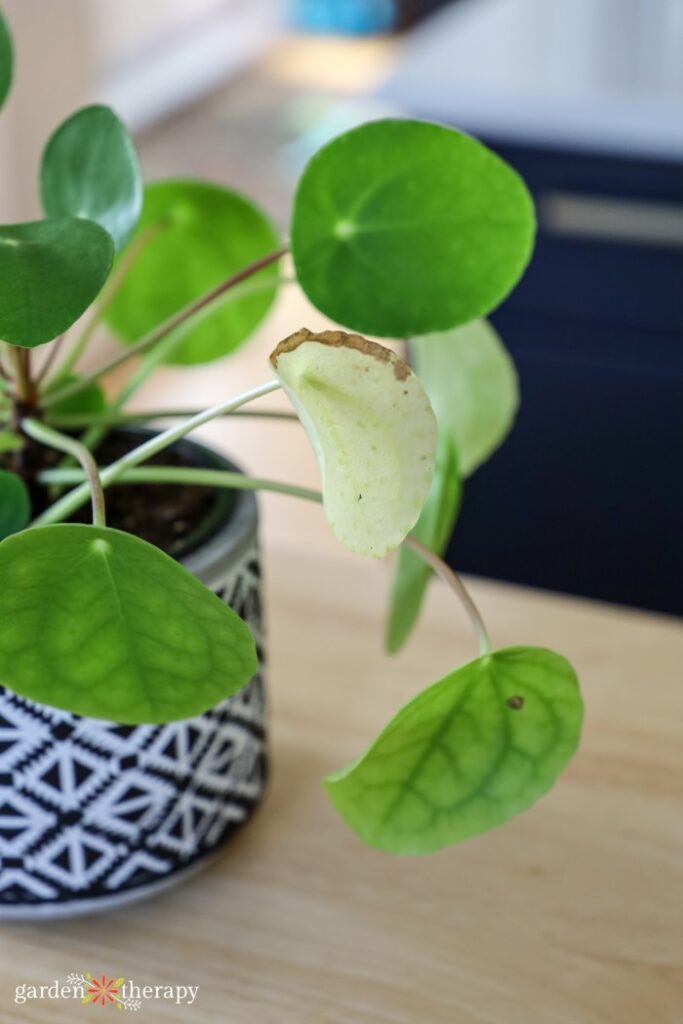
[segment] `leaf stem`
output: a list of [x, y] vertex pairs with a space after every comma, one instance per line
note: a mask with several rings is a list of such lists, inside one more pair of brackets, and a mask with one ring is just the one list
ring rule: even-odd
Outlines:
[[49, 353], [38, 374], [35, 381], [36, 385], [40, 385], [47, 376], [51, 368], [61, 349], [66, 338], [66, 332], [53, 341]]
[[11, 351], [11, 346], [7, 342], [0, 341], [0, 364], [3, 370], [3, 375], [8, 383], [12, 383], [14, 372], [14, 366], [12, 362]]
[[168, 221], [164, 219], [148, 226], [126, 249], [92, 306], [88, 321], [60, 366], [54, 378], [53, 385], [69, 376], [89, 343], [106, 310], [124, 282], [128, 272], [146, 245], [167, 226]]
[[[140, 456], [140, 452], [150, 446], [149, 441], [101, 472], [101, 480], [104, 487], [117, 483], [159, 484], [174, 483], [247, 490], [263, 490], [287, 495], [322, 504], [322, 494], [315, 490], [291, 484], [220, 470], [151, 466], [136, 468], [138, 463], [158, 450]], [[403, 543], [414, 551], [451, 588], [465, 608], [474, 628], [480, 657], [490, 653], [492, 646], [483, 618], [459, 575], [438, 556], [409, 534]], [[84, 474], [77, 469], [65, 469], [42, 470], [37, 479], [43, 484], [61, 484], [80, 483]], [[135, 459], [122, 469], [115, 468], [131, 456]], [[47, 519], [47, 513], [35, 523], [56, 521], [54, 517]], [[81, 489], [75, 489], [62, 502], [74, 497]], [[161, 438], [173, 432], [168, 430]], [[269, 390], [274, 390], [274, 381]]]
[[[76, 429], [94, 426], [116, 427], [131, 424], [138, 424], [160, 419], [185, 419], [193, 416], [202, 410], [191, 409], [179, 410], [175, 409], [155, 410], [126, 413], [106, 412], [87, 414], [57, 415], [49, 418], [50, 425], [64, 429]], [[260, 418], [299, 422], [295, 413], [271, 410], [236, 410], [225, 414], [226, 417]]]
[[[307, 488], [272, 480], [252, 477], [236, 472], [179, 467], [147, 466], [127, 469], [115, 480], [109, 481], [109, 485], [118, 483], [155, 484], [163, 484], [174, 483], [242, 490], [263, 490], [301, 498], [307, 500], [320, 503], [322, 499], [320, 492]], [[40, 471], [38, 481], [47, 485], [79, 483], [84, 479], [84, 472], [76, 468], [55, 469]]]
[[[101, 485], [106, 486], [118, 479], [125, 470], [135, 467], [185, 436], [200, 426], [216, 418], [239, 408], [247, 403], [279, 389], [281, 385], [279, 381], [273, 380], [210, 408], [173, 427], [169, 428], [145, 442], [102, 470], [100, 475]], [[64, 496], [34, 521], [33, 525], [44, 525], [61, 521], [69, 516], [87, 500], [89, 489], [86, 484], [82, 484]]]
[[[144, 356], [143, 360], [117, 394], [109, 400], [107, 410], [109, 414], [118, 412], [124, 405], [139, 389], [163, 360], [169, 357], [189, 331], [195, 328], [199, 322], [212, 314], [215, 310], [215, 303], [205, 307], [194, 317], [181, 323]], [[231, 289], [220, 297], [220, 303], [241, 298], [246, 294], [263, 290], [264, 283], [245, 281]], [[97, 446], [107, 431], [103, 425], [93, 425], [82, 438], [83, 443], [92, 450]], [[272, 282], [266, 282], [266, 287], [272, 287]]]
[[15, 346], [10, 346], [8, 350], [10, 360], [14, 372], [15, 398], [23, 402], [28, 401], [30, 386], [29, 378], [27, 368], [22, 353], [25, 351]]
[[90, 495], [92, 503], [93, 524], [97, 526], [106, 526], [105, 504], [103, 484], [94, 457], [78, 440], [60, 433], [37, 420], [25, 418], [21, 425], [24, 432], [30, 437], [46, 446], [71, 455], [77, 459], [81, 466], [86, 479], [85, 487], [86, 495]]
[[493, 648], [482, 616], [459, 575], [453, 570], [437, 555], [411, 535], [407, 535], [403, 543], [410, 548], [451, 588], [465, 608], [474, 628], [480, 657], [489, 653]]
[[113, 370], [134, 356], [149, 349], [185, 323], [192, 321], [206, 309], [219, 301], [226, 292], [251, 276], [282, 258], [288, 251], [287, 247], [282, 247], [242, 269], [174, 314], [161, 324], [150, 331], [137, 342], [127, 348], [125, 352], [100, 368], [92, 374], [83, 377], [51, 392], [43, 398], [43, 407], [47, 408], [64, 400], [79, 392], [105, 374]]

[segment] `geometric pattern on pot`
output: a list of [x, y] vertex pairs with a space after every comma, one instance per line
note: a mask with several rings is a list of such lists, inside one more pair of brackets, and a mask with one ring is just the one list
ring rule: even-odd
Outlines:
[[123, 726], [56, 710], [16, 696], [0, 687], [0, 920], [63, 916], [128, 902], [173, 883], [181, 874], [196, 866], [246, 822], [260, 800], [266, 780], [265, 718], [261, 589], [258, 552], [255, 545], [234, 565], [216, 592], [247, 622], [256, 638], [260, 669], [249, 685], [200, 717], [164, 725]]

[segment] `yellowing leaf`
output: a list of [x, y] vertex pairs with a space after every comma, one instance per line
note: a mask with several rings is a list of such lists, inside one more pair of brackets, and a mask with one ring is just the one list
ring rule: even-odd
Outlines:
[[428, 494], [433, 473], [436, 442], [436, 421], [423, 387], [405, 362], [390, 350], [360, 336], [333, 330], [315, 334], [303, 329], [279, 344], [270, 358], [276, 373], [290, 398], [315, 450], [321, 472], [325, 513], [333, 532], [346, 547], [359, 554], [379, 558], [400, 544], [416, 522]]

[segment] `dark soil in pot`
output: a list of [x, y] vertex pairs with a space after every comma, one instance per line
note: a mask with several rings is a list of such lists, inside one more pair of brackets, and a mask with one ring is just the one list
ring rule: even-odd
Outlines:
[[[234, 492], [207, 487], [184, 484], [115, 484], [106, 490], [107, 526], [133, 534], [153, 544], [175, 558], [181, 559], [194, 550], [229, 520], [235, 504]], [[144, 465], [187, 468], [223, 468], [218, 458], [211, 464], [210, 451], [189, 441], [180, 441], [146, 461]], [[105, 467], [153, 436], [154, 431], [138, 428], [124, 428], [110, 432], [96, 452], [99, 465]], [[31, 441], [25, 459], [33, 473], [58, 466], [65, 457], [60, 453]], [[34, 515], [41, 514], [51, 503], [47, 488], [42, 486], [31, 486]], [[70, 522], [91, 523], [90, 503], [86, 503], [70, 518]], [[0, 466], [19, 470], [11, 455], [0, 457]]]

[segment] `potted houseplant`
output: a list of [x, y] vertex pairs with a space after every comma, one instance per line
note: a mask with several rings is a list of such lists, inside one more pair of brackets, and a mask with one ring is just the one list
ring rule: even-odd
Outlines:
[[[290, 240], [283, 241], [262, 212], [241, 195], [208, 183], [175, 181], [143, 185], [133, 144], [113, 111], [97, 105], [80, 110], [57, 128], [45, 147], [39, 177], [44, 219], [0, 227], [0, 904], [0, 918], [50, 917], [117, 905], [168, 885], [199, 866], [249, 815], [260, 799], [265, 779], [265, 730], [255, 490], [270, 488], [321, 502], [333, 532], [352, 551], [377, 558], [399, 548], [387, 622], [386, 647], [397, 652], [417, 620], [424, 591], [434, 570], [452, 586], [473, 621], [479, 656], [417, 694], [358, 760], [324, 780], [341, 817], [367, 842], [389, 852], [422, 854], [493, 827], [529, 806], [552, 785], [578, 744], [583, 710], [575, 674], [563, 657], [542, 648], [493, 649], [481, 618], [459, 577], [440, 560], [460, 506], [461, 482], [501, 442], [514, 417], [517, 399], [514, 368], [484, 316], [514, 287], [531, 254], [534, 232], [533, 204], [520, 177], [496, 155], [466, 135], [438, 125], [401, 119], [370, 122], [335, 139], [315, 154], [300, 179], [293, 205]], [[297, 281], [314, 305], [346, 329], [314, 334], [298, 325], [274, 349], [261, 386], [154, 431], [140, 413], [132, 427], [125, 402], [160, 362], [188, 365], [219, 359], [244, 342], [266, 313], [281, 283], [280, 266], [290, 255]], [[230, 415], [279, 388], [285, 389], [319, 459], [322, 494], [286, 482], [252, 479], [211, 451], [186, 440], [193, 429], [217, 416]], [[89, 376], [79, 373], [79, 359], [103, 319], [126, 347]], [[134, 355], [142, 357], [121, 391], [105, 400], [99, 378]], [[7, 26], [0, 19], [0, 103], [11, 85], [12, 48]], [[410, 339], [416, 373], [391, 350], [364, 335]], [[62, 344], [75, 321], [79, 334]]]

